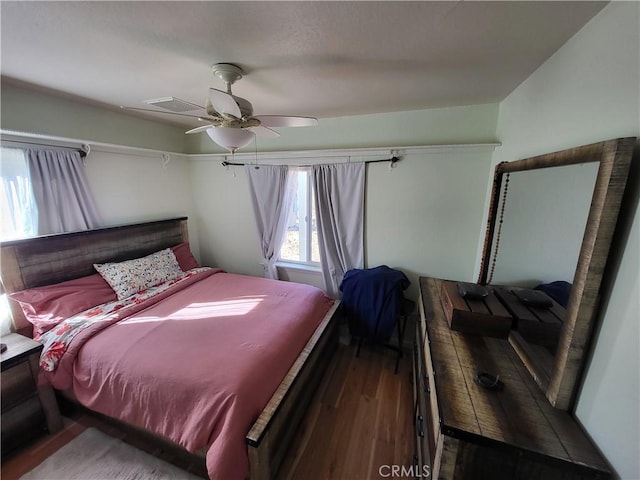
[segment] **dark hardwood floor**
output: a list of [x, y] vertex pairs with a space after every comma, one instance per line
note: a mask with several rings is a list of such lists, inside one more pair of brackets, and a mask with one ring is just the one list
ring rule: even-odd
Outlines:
[[[355, 347], [341, 345], [332, 360], [306, 416], [296, 434], [291, 449], [278, 474], [278, 479], [287, 480], [361, 480], [383, 478], [379, 469], [385, 465], [411, 465], [413, 453], [412, 425], [411, 356], [407, 352], [401, 362], [398, 374], [394, 374], [395, 353], [381, 348], [363, 347], [359, 358], [355, 358]], [[15, 480], [33, 468], [88, 427], [92, 426], [189, 470], [198, 473], [197, 467], [183, 462], [170, 453], [149, 447], [138, 438], [133, 438], [105, 422], [85, 413], [75, 413], [66, 418], [63, 430], [54, 435], [46, 436], [2, 462], [1, 475], [3, 480]], [[382, 473], [388, 475], [389, 469], [383, 469]]]

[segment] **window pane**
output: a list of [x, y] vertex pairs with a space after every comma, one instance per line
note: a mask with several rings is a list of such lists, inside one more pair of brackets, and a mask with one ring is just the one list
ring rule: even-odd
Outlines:
[[299, 182], [296, 182], [293, 204], [288, 223], [286, 235], [281, 249], [280, 256], [281, 260], [301, 261], [300, 238], [300, 217], [298, 197], [299, 197]]
[[299, 170], [297, 176], [297, 194], [295, 199], [299, 222], [300, 257], [300, 261], [304, 262], [308, 261], [309, 236], [308, 225], [308, 174], [306, 170]]
[[311, 188], [308, 170], [299, 169], [293, 173], [296, 177], [294, 197], [286, 235], [280, 254], [280, 259], [285, 260], [306, 263], [320, 263], [315, 215], [314, 199], [309, 190]]
[[1, 173], [0, 190], [0, 239], [5, 240], [30, 237], [37, 235], [37, 210], [33, 196], [27, 163], [23, 153], [20, 149], [8, 148], [0, 148], [0, 155]]
[[320, 261], [319, 246], [318, 239], [317, 226], [316, 211], [315, 196], [313, 191], [313, 187], [311, 186], [312, 191], [311, 200], [311, 261], [319, 263]]

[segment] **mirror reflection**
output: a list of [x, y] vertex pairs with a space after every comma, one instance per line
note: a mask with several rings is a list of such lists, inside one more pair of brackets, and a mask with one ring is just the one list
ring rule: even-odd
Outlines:
[[566, 310], [586, 225], [599, 165], [595, 162], [512, 172], [503, 178], [499, 209], [498, 229], [491, 252], [495, 263], [490, 284], [502, 286], [496, 292], [516, 320], [515, 328], [532, 351], [537, 351], [539, 358], [544, 359], [545, 369], [550, 372], [563, 325], [566, 318]]
[[[496, 260], [492, 283], [502, 285], [513, 285], [532, 288], [540, 284], [561, 281], [572, 283], [584, 234], [599, 163], [588, 163], [514, 172], [510, 173], [502, 224], [499, 249]], [[495, 238], [491, 255], [495, 255]], [[505, 185], [506, 176], [503, 180], [503, 190]]]

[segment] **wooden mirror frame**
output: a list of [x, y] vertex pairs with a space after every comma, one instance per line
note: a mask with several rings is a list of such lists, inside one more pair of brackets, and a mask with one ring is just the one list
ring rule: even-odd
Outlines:
[[534, 351], [516, 330], [512, 330], [508, 340], [552, 405], [564, 411], [572, 408], [593, 327], [600, 298], [600, 287], [608, 256], [628, 175], [629, 168], [636, 139], [631, 137], [610, 140], [516, 161], [501, 163], [496, 166], [487, 222], [487, 227], [480, 268], [478, 283], [486, 285], [493, 244], [503, 175], [508, 173], [591, 162], [598, 162], [599, 166], [592, 199], [567, 308], [566, 319], [561, 330], [556, 354], [543, 359], [538, 351]]

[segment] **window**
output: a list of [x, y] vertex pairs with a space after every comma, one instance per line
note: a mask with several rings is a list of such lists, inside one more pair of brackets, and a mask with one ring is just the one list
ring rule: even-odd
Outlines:
[[[37, 232], [37, 210], [32, 192], [31, 183], [27, 162], [22, 150], [13, 148], [0, 148], [0, 241], [10, 240], [35, 236]], [[11, 332], [11, 318], [6, 294], [0, 289], [0, 334], [4, 335]]]
[[285, 239], [280, 252], [279, 260], [317, 266], [320, 260], [316, 222], [315, 203], [308, 169], [301, 168], [291, 171], [296, 177], [294, 197]]
[[29, 237], [37, 235], [38, 221], [36, 204], [33, 196], [29, 171], [26, 159], [22, 150], [14, 148], [0, 148], [1, 171], [0, 196], [0, 240], [9, 240]]

